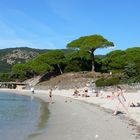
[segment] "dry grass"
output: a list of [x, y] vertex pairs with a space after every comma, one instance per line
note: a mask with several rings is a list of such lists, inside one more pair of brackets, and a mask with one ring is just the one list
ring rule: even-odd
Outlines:
[[93, 84], [97, 78], [101, 76], [101, 74], [100, 73], [90, 72], [78, 72], [72, 73], [72, 72], [70, 73], [65, 73], [61, 75], [54, 77], [53, 77], [49, 80], [42, 82], [41, 82], [35, 86], [38, 88], [43, 89], [53, 88], [56, 87], [60, 89], [68, 89], [76, 87], [74, 86], [84, 87], [87, 82], [87, 81], [91, 81]]

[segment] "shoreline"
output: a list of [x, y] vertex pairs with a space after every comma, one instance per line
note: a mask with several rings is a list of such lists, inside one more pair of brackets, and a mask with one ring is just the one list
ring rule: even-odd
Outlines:
[[[123, 122], [128, 121], [125, 123], [132, 125], [129, 127], [133, 126], [136, 128], [131, 128], [133, 129], [137, 129], [136, 127], [139, 126], [139, 121], [137, 112], [140, 111], [140, 109], [138, 110], [134, 108], [133, 112], [131, 111], [132, 116], [133, 114], [133, 118], [127, 118], [127, 116], [125, 115], [121, 115], [115, 116], [117, 117], [111, 115], [112, 111], [114, 108], [113, 103], [114, 105], [113, 101], [112, 101], [108, 99], [102, 99], [98, 97], [85, 97], [87, 98], [80, 97], [76, 98], [72, 96], [74, 90], [72, 89], [70, 90], [55, 90], [53, 91], [54, 99], [53, 99], [55, 103], [51, 105], [50, 103], [49, 108], [50, 112], [51, 110], [51, 115], [48, 121], [48, 131], [54, 131], [55, 129], [56, 128], [50, 129], [51, 122], [52, 124], [51, 120], [54, 116], [52, 115], [54, 114], [53, 110], [59, 114], [60, 113], [56, 110], [60, 109], [56, 105], [59, 100], [61, 100], [64, 102], [60, 104], [63, 107], [62, 105], [67, 105], [73, 104], [78, 102], [78, 104], [80, 103], [84, 106], [91, 106], [94, 108], [98, 107], [97, 108], [97, 113], [99, 109], [102, 113], [105, 112], [109, 115], [104, 115], [112, 118], [110, 119], [114, 119], [117, 121], [122, 118]], [[29, 96], [33, 96], [41, 99], [45, 101], [46, 102], [48, 102], [48, 90], [35, 90], [35, 94], [31, 94], [31, 91], [29, 90], [19, 90], [13, 89], [15, 90], [7, 89], [0, 89], [0, 91], [6, 92], [10, 92], [15, 93], [21, 95]], [[51, 135], [48, 135], [48, 132], [47, 132], [42, 135], [41, 135], [34, 139], [37, 140], [41, 139], [40, 138], [43, 140], [45, 140], [46, 137], [50, 138], [52, 137], [52, 140], [58, 139], [55, 137], [53, 138]], [[76, 105], [72, 105], [73, 107], [78, 106]], [[95, 135], [91, 137], [94, 137], [94, 139], [96, 135]], [[56, 121], [58, 120], [54, 120], [52, 121]], [[140, 132], [136, 132], [134, 133], [138, 133]], [[80, 108], [79, 105], [78, 108]], [[64, 113], [66, 113], [65, 110]], [[64, 125], [66, 125], [65, 122]], [[89, 113], [88, 111], [87, 114]], [[92, 113], [91, 116], [93, 115]], [[104, 94], [106, 94], [105, 92]], [[64, 117], [63, 119], [65, 119]], [[63, 123], [62, 121], [61, 123]], [[115, 123], [114, 121], [113, 123]], [[60, 98], [62, 99], [59, 99]], [[66, 101], [68, 102], [65, 102]], [[53, 109], [54, 108], [56, 109]], [[65, 117], [65, 114], [64, 115]], [[91, 120], [90, 121], [91, 123]], [[73, 134], [73, 131], [72, 132]]]

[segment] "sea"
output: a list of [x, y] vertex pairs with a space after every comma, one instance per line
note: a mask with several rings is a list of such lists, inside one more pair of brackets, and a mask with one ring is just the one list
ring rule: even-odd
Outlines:
[[46, 131], [47, 121], [49, 116], [48, 103], [45, 102], [40, 99], [34, 97], [33, 95], [29, 96], [23, 96], [12, 93], [6, 93], [0, 92], [0, 140], [31, 140], [35, 137], [41, 134], [45, 131]]

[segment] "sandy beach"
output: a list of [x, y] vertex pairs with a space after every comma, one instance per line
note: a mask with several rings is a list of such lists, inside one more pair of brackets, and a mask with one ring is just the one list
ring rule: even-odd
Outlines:
[[[98, 97], [92, 96], [87, 98], [81, 97], [76, 98], [72, 96], [74, 89], [68, 90], [53, 90], [53, 101], [54, 103], [49, 105], [50, 115], [47, 125], [46, 132], [32, 139], [37, 140], [44, 140], [48, 139], [55, 140], [74, 140], [78, 139], [83, 140], [90, 140], [94, 139], [105, 140], [131, 140], [140, 139], [139, 135], [140, 113], [140, 107], [136, 107], [134, 108], [128, 107], [130, 114], [129, 118], [125, 113], [116, 116], [112, 116], [112, 113], [115, 108], [115, 101], [105, 98]], [[30, 90], [13, 90], [1, 89], [1, 91], [5, 91], [12, 92], [23, 95], [33, 96], [38, 97], [48, 102], [48, 90], [35, 90], [35, 94], [32, 95]], [[125, 96], [128, 102], [131, 101], [140, 101], [140, 95], [139, 91], [135, 93], [125, 93]], [[103, 92], [104, 97], [109, 94], [108, 92]], [[123, 113], [123, 110], [120, 106], [120, 109]]]

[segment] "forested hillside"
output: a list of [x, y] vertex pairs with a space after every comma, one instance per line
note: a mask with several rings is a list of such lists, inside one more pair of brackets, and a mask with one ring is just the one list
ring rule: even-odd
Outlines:
[[[0, 51], [0, 81], [23, 81], [34, 77], [40, 75], [40, 76], [44, 75], [45, 79], [43, 80], [47, 80], [54, 76], [59, 75], [64, 73], [75, 72], [81, 72], [92, 71], [92, 67], [93, 61], [91, 58], [91, 53], [88, 51], [84, 49], [79, 50], [74, 49], [54, 50], [43, 50], [27, 48], [14, 48], [12, 49], [5, 49]], [[119, 84], [140, 82], [140, 47], [133, 47], [125, 50], [115, 50], [105, 55], [95, 55], [94, 58], [94, 72], [107, 75], [109, 75], [108, 77], [104, 77], [103, 75], [99, 79], [99, 76], [96, 81], [96, 86], [109, 86]]]
[[22, 63], [27, 62], [31, 59], [36, 57], [38, 54], [43, 53], [49, 50], [43, 49], [45, 50], [41, 49], [43, 50], [39, 49], [35, 49], [26, 47], [18, 47], [16, 48], [12, 48], [0, 49], [0, 72], [6, 72], [10, 71], [12, 66], [17, 63]]

